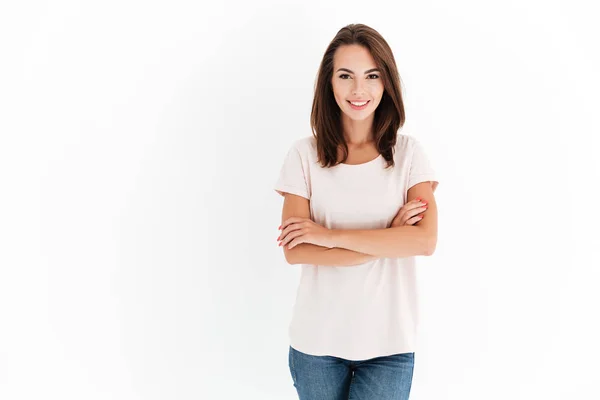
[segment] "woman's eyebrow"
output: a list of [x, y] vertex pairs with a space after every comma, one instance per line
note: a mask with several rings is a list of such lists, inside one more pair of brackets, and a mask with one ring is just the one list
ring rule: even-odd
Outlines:
[[[377, 71], [379, 72], [381, 71], [377, 68], [373, 68], [368, 70], [367, 70], [363, 73], [367, 74], [371, 72]], [[346, 68], [339, 68], [336, 72], [342, 71], [346, 71], [351, 73], [354, 74], [354, 72]]]

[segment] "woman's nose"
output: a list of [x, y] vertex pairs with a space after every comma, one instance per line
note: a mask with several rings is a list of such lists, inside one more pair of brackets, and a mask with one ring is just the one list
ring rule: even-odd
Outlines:
[[361, 95], [363, 92], [363, 91], [361, 87], [359, 86], [355, 86], [352, 91], [354, 95], [356, 95], [360, 93]]
[[354, 85], [352, 89], [353, 94], [355, 95], [359, 93], [363, 93], [362, 85], [359, 83], [358, 82], [358, 80], [355, 80], [356, 83]]

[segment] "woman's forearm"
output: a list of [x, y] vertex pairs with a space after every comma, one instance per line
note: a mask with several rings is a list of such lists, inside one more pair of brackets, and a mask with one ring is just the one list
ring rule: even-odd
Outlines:
[[357, 265], [378, 259], [379, 257], [350, 250], [341, 248], [328, 248], [308, 243], [301, 243], [290, 249], [284, 249], [285, 257], [289, 264], [310, 264], [324, 266], [352, 266]]
[[378, 257], [400, 258], [421, 255], [429, 255], [431, 251], [433, 239], [431, 234], [419, 226], [407, 225], [382, 229], [333, 229], [332, 232], [334, 246], [366, 254], [372, 254]]

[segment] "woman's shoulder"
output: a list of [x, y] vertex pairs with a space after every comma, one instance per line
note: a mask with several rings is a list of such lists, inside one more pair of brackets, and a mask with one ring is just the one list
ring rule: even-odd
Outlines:
[[407, 149], [411, 147], [414, 143], [416, 139], [412, 134], [400, 133], [397, 134], [396, 147], [398, 149]]
[[316, 138], [312, 135], [307, 135], [305, 136], [300, 138], [296, 140], [296, 143], [302, 146], [313, 147], [311, 146], [316, 146]]
[[397, 136], [394, 152], [394, 156], [397, 157], [402, 158], [408, 155], [411, 151], [414, 145], [416, 139], [413, 135], [409, 134], [402, 133], [398, 133]]
[[308, 135], [297, 139], [293, 143], [293, 147], [297, 149], [302, 156], [307, 157], [317, 152], [316, 139], [313, 135]]

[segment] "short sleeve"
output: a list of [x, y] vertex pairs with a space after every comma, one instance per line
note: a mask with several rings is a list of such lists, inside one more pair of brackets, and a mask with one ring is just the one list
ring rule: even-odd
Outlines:
[[433, 192], [439, 184], [437, 174], [430, 159], [426, 153], [421, 143], [417, 139], [413, 138], [413, 147], [408, 184], [408, 189], [417, 184], [422, 182], [431, 181]]
[[297, 141], [288, 151], [286, 155], [278, 178], [273, 189], [283, 197], [285, 192], [293, 194], [309, 199], [310, 199], [310, 194], [308, 176], [305, 166], [303, 162], [300, 150]]

